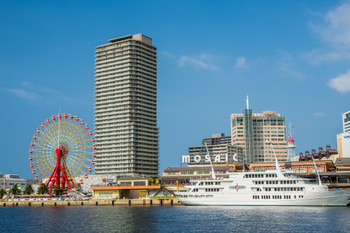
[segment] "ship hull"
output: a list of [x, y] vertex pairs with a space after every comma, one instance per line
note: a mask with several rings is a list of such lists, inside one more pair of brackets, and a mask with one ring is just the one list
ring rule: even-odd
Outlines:
[[[304, 194], [289, 195], [287, 196], [291, 196], [291, 199], [270, 199], [266, 200], [262, 199], [252, 199], [248, 198], [252, 195], [245, 193], [229, 195], [217, 195], [210, 197], [196, 197], [178, 198], [179, 202], [184, 205], [197, 206], [345, 206], [349, 203], [350, 191], [327, 191], [329, 192], [324, 192]], [[263, 193], [259, 193], [260, 197], [266, 195]], [[301, 195], [303, 195], [303, 198], [297, 198]], [[283, 193], [281, 196], [284, 197]]]

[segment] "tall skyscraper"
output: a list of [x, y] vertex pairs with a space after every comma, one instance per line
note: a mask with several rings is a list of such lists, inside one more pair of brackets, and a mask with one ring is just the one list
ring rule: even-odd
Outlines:
[[350, 111], [349, 111], [347, 112], [346, 112], [342, 114], [343, 126], [343, 133], [350, 133]]
[[146, 36], [142, 34], [129, 35], [109, 40], [110, 43], [96, 47], [95, 96], [95, 141], [96, 149], [95, 174], [114, 174], [120, 176], [157, 176], [159, 167], [159, 135], [157, 125], [157, 55], [156, 48], [152, 44], [152, 38]]
[[286, 161], [287, 157], [286, 142], [286, 135], [285, 118], [274, 112], [254, 113], [249, 107], [248, 96], [247, 98], [247, 108], [243, 110], [243, 114], [231, 114], [231, 135], [232, 145], [239, 146], [244, 148], [244, 162], [248, 164], [258, 162], [269, 162], [274, 161], [274, 156], [270, 142], [272, 142], [276, 156], [279, 161]]
[[350, 111], [349, 111], [342, 114], [343, 132], [343, 133], [337, 135], [337, 141], [338, 153], [340, 158], [345, 157], [349, 158], [350, 156]]

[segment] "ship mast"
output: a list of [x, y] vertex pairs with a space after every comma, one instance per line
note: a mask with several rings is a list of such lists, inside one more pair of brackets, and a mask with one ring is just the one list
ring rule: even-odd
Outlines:
[[274, 155], [275, 160], [275, 164], [276, 170], [280, 171], [280, 169], [276, 155], [273, 147], [272, 141], [270, 141], [270, 145]]
[[311, 156], [313, 161], [314, 166], [318, 179], [319, 185], [321, 186], [322, 185], [319, 173], [314, 159], [313, 155]]
[[209, 152], [207, 144], [205, 143], [206, 148], [208, 157], [209, 157], [210, 164], [211, 166], [212, 174], [211, 175], [212, 179], [216, 179], [216, 176], [215, 175], [213, 166]]

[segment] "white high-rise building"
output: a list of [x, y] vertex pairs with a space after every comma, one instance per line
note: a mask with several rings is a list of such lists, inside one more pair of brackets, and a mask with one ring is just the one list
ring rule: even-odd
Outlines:
[[350, 156], [350, 111], [349, 111], [342, 114], [343, 132], [343, 133], [337, 135], [337, 144], [339, 157], [342, 158], [344, 157], [349, 158]]
[[157, 125], [157, 56], [156, 47], [153, 46], [151, 38], [141, 34], [135, 34], [121, 37], [109, 40], [110, 43], [96, 47], [95, 98], [95, 141], [96, 149], [95, 174], [111, 174], [119, 176], [157, 176], [159, 167], [159, 135]]
[[346, 112], [342, 114], [343, 126], [343, 132], [346, 133], [350, 133], [350, 111]]

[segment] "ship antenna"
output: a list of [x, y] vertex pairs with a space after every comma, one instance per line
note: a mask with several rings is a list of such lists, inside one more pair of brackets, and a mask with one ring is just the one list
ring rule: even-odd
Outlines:
[[[275, 164], [276, 170], [280, 171], [280, 169], [276, 155], [273, 147], [272, 141], [270, 141], [270, 145], [274, 155], [275, 160]], [[267, 141], [268, 143], [268, 140]]]
[[209, 157], [210, 165], [211, 165], [212, 175], [211, 174], [212, 179], [216, 179], [216, 176], [215, 175], [213, 166], [209, 152], [207, 144], [205, 143], [206, 148], [208, 157]]
[[318, 179], [319, 184], [321, 187], [321, 181], [320, 177], [316, 164], [313, 156], [311, 156], [312, 158], [315, 169]]

